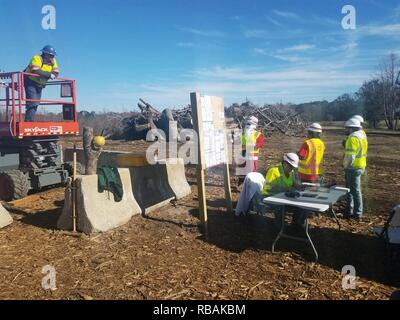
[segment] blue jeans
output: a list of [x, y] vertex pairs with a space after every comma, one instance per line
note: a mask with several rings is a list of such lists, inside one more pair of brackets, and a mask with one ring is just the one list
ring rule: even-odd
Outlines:
[[253, 197], [250, 203], [249, 209], [263, 215], [267, 214], [265, 213], [270, 210], [274, 212], [275, 219], [274, 220], [275, 224], [278, 229], [280, 229], [281, 225], [281, 223], [284, 207], [282, 206], [262, 203], [263, 198], [267, 197], [260, 192], [257, 192]]
[[[34, 84], [33, 82], [26, 78], [25, 79], [25, 94], [27, 99], [37, 100], [41, 100], [42, 90], [43, 88], [39, 86]], [[25, 122], [33, 122], [37, 111], [37, 109], [40, 103], [38, 102], [27, 102], [26, 105]]]
[[293, 221], [292, 219], [293, 224], [304, 226], [307, 218], [313, 213], [313, 212], [309, 210], [298, 208], [296, 208], [293, 213]]
[[346, 187], [350, 189], [350, 191], [347, 195], [347, 203], [346, 212], [348, 215], [352, 215], [361, 217], [363, 213], [363, 203], [361, 185], [361, 177], [364, 173], [366, 169], [346, 169], [345, 171]]

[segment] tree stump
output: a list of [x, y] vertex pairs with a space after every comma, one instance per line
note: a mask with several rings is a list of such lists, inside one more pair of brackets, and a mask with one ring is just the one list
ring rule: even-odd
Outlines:
[[90, 175], [97, 174], [97, 165], [98, 159], [102, 151], [101, 148], [99, 149], [94, 146], [93, 141], [94, 137], [93, 132], [93, 128], [89, 127], [84, 127], [83, 130], [83, 144], [85, 160], [85, 173], [86, 175]]

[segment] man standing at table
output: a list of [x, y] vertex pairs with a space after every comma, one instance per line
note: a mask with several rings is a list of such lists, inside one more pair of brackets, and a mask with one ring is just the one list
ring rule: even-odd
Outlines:
[[[35, 74], [38, 76], [33, 76], [29, 75], [24, 77], [24, 83], [26, 99], [37, 100], [41, 100], [42, 90], [46, 86], [48, 79], [54, 79], [58, 77], [59, 71], [56, 59], [55, 60], [56, 53], [55, 49], [51, 45], [46, 45], [42, 50], [42, 55], [35, 55], [30, 61], [29, 65], [23, 72]], [[29, 102], [26, 102], [25, 122], [33, 122], [39, 105], [39, 101], [33, 101]]]
[[361, 178], [365, 171], [367, 159], [368, 142], [365, 135], [362, 131], [361, 122], [353, 118], [345, 122], [345, 127], [348, 135], [345, 142], [345, 147], [343, 163], [345, 173], [346, 187], [350, 189], [347, 200], [347, 205], [345, 217], [355, 219], [360, 221], [363, 214], [363, 203], [361, 185]]
[[321, 138], [322, 130], [322, 126], [317, 123], [312, 123], [307, 129], [307, 135], [308, 139], [304, 142], [300, 149], [298, 153], [299, 159], [298, 175], [301, 182], [305, 182], [314, 183], [318, 182], [319, 178], [322, 173], [321, 165], [324, 157], [325, 145]]

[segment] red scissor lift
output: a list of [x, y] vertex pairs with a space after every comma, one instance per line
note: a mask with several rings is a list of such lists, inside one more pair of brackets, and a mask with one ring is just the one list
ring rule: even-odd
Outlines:
[[[64, 100], [36, 100], [26, 99], [24, 84], [24, 76], [38, 76], [34, 74], [19, 72], [9, 72], [0, 74], [0, 200], [9, 201], [25, 197], [30, 189], [37, 190], [47, 186], [63, 183], [68, 177], [70, 169], [70, 164], [64, 164], [62, 160], [62, 152], [59, 143], [59, 136], [79, 135], [79, 130], [76, 108], [76, 87], [75, 80], [64, 78], [60, 78], [48, 82], [47, 86], [60, 86], [60, 97]], [[37, 122], [24, 122], [24, 113], [26, 102], [39, 102], [41, 106], [62, 106], [62, 119], [54, 122], [43, 121]]]

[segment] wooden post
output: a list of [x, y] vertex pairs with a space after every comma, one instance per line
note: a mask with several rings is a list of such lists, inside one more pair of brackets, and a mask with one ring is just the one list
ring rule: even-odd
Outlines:
[[[225, 121], [223, 122], [224, 138], [225, 162], [223, 165], [224, 184], [225, 194], [226, 204], [226, 208], [228, 213], [233, 213], [232, 196], [230, 180], [229, 164], [230, 160], [230, 156], [229, 152], [227, 135], [228, 133], [226, 129], [226, 125]], [[224, 109], [224, 106], [222, 106], [222, 109]]]
[[[233, 213], [232, 198], [231, 187], [230, 182], [230, 178], [229, 165], [228, 161], [223, 165], [224, 185], [225, 191], [225, 195], [227, 206], [227, 212], [232, 213]], [[228, 156], [227, 154], [226, 157]]]
[[94, 137], [93, 132], [93, 128], [88, 127], [84, 127], [83, 130], [83, 144], [85, 159], [85, 174], [88, 175], [92, 175], [97, 173], [97, 165], [98, 157], [99, 157], [101, 153], [101, 149], [99, 150], [95, 149], [93, 145], [93, 139]]
[[[194, 128], [198, 134], [198, 150], [197, 179], [200, 217], [202, 223], [204, 223], [206, 228], [206, 234], [207, 232], [207, 219], [208, 221], [207, 213], [206, 196], [205, 183], [206, 161], [204, 152], [206, 152], [204, 143], [203, 112], [200, 94], [196, 92], [197, 93], [190, 93]], [[230, 183], [229, 162], [229, 155], [224, 114], [224, 106], [223, 99], [219, 97], [208, 97], [211, 99], [212, 113], [212, 125], [218, 130], [222, 130], [223, 134], [224, 161], [223, 162], [224, 188], [227, 212], [231, 213], [233, 212], [232, 201], [232, 196]], [[210, 119], [205, 122], [209, 125]]]
[[205, 177], [205, 169], [203, 169], [201, 164], [197, 165], [197, 180], [198, 190], [199, 206], [199, 210], [200, 218], [201, 222], [205, 224], [206, 225], [208, 221], [207, 207], [206, 198]]
[[192, 112], [194, 129], [195, 129], [198, 135], [198, 155], [197, 162], [198, 160], [197, 169], [197, 182], [199, 205], [199, 210], [200, 218], [201, 222], [207, 225], [208, 216], [207, 215], [207, 209], [205, 187], [205, 161], [203, 151], [203, 138], [201, 133], [203, 132], [202, 123], [201, 105], [200, 94], [196, 92], [190, 94], [191, 100]]
[[76, 205], [77, 194], [76, 185], [76, 168], [77, 156], [75, 151], [74, 150], [73, 157], [73, 168], [72, 187], [72, 220], [73, 230], [71, 231], [76, 232], [77, 230], [77, 217], [76, 212], [77, 214]]

